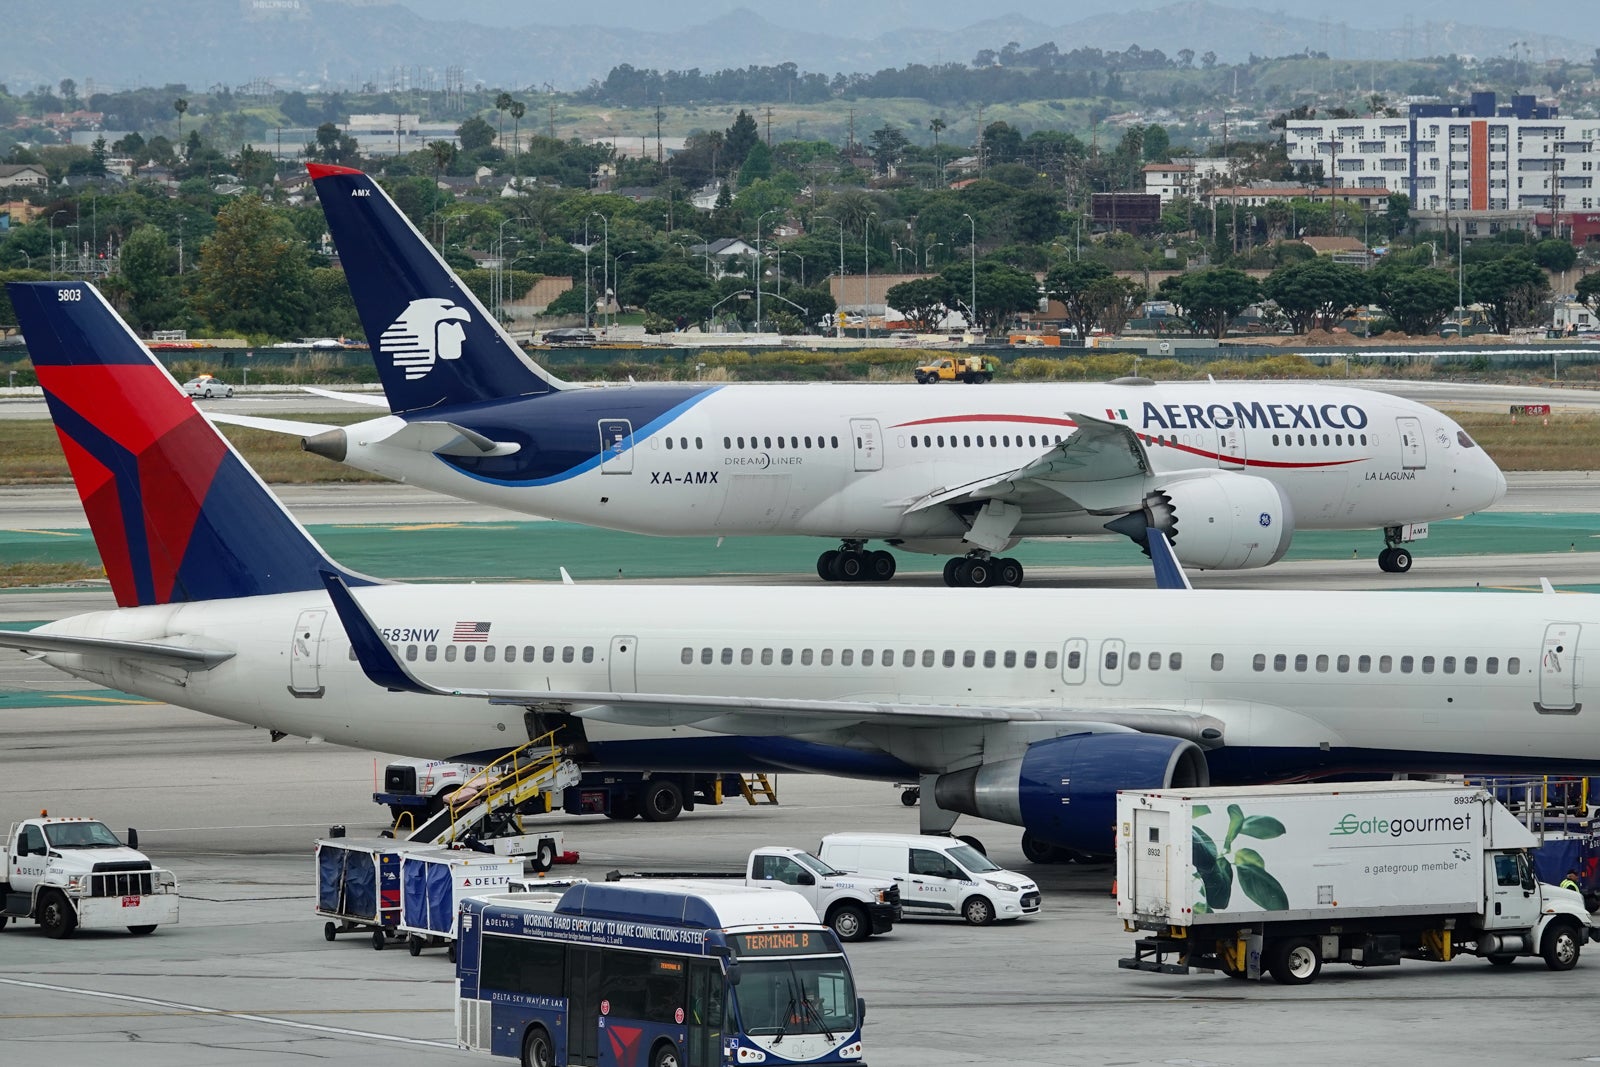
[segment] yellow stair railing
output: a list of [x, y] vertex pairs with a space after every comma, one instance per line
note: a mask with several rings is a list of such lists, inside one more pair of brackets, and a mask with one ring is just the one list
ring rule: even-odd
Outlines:
[[[448, 842], [455, 842], [459, 817], [480, 804], [492, 813], [504, 807], [518, 807], [537, 794], [543, 794], [545, 812], [552, 810], [552, 794], [548, 787], [564, 759], [555, 740], [555, 732], [551, 731], [504, 754], [483, 771], [469, 779], [444, 801], [452, 813], [452, 823]], [[494, 770], [501, 767], [508, 768], [496, 776]]]
[[765, 772], [740, 776], [740, 786], [741, 794], [751, 806], [762, 803], [775, 805], [779, 803], [774, 783]]

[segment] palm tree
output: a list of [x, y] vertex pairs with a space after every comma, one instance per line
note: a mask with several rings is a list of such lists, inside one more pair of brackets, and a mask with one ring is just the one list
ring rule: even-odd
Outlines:
[[187, 100], [183, 98], [178, 98], [174, 101], [173, 106], [178, 118], [178, 143], [181, 147], [182, 141], [182, 122], [184, 113], [188, 110], [189, 105]]
[[[519, 154], [520, 150], [519, 130], [520, 126], [520, 119], [525, 114], [526, 108], [524, 102], [513, 100], [508, 107], [514, 121], [513, 151]], [[514, 161], [513, 170], [514, 176], [518, 169]], [[514, 155], [514, 160], [520, 157]]]
[[943, 168], [939, 153], [939, 134], [948, 127], [946, 123], [942, 118], [936, 117], [929, 121], [929, 128], [934, 137], [936, 164], [939, 169], [941, 186], [943, 183]]
[[511, 107], [513, 100], [509, 93], [502, 92], [496, 97], [495, 106], [499, 113], [499, 129], [497, 139], [497, 145], [503, 150], [503, 123], [504, 113]]

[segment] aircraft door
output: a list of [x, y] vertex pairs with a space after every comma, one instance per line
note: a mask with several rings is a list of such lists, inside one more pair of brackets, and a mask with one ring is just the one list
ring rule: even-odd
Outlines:
[[603, 474], [629, 474], [633, 472], [632, 432], [631, 421], [624, 419], [601, 419], [599, 423], [601, 458], [601, 469]]
[[1581, 627], [1576, 623], [1549, 623], [1546, 628], [1540, 664], [1540, 697], [1534, 708], [1541, 713], [1576, 714], [1582, 707], [1576, 700], [1578, 663], [1576, 654]]
[[1088, 643], [1086, 639], [1074, 638], [1067, 641], [1064, 646], [1062, 659], [1063, 681], [1068, 684], [1078, 685], [1085, 681], [1088, 656]]
[[882, 437], [878, 421], [870, 418], [852, 418], [850, 422], [850, 430], [853, 440], [856, 472], [865, 472], [881, 470], [883, 466]]
[[1243, 427], [1236, 426], [1226, 429], [1218, 429], [1217, 448], [1219, 467], [1225, 470], [1239, 470], [1246, 466], [1246, 452], [1245, 433]]
[[1125, 654], [1124, 640], [1119, 639], [1109, 639], [1102, 642], [1099, 678], [1101, 684], [1111, 686], [1120, 685], [1123, 675], [1123, 662]]
[[1397, 417], [1397, 430], [1402, 452], [1402, 468], [1408, 470], [1426, 469], [1426, 450], [1421, 421], [1418, 417]]
[[610, 687], [613, 692], [622, 693], [631, 693], [636, 691], [636, 638], [632, 636], [614, 636], [611, 641], [610, 654], [608, 662]]
[[290, 680], [288, 688], [292, 695], [299, 698], [321, 698], [326, 688], [320, 683], [320, 670], [323, 644], [322, 633], [327, 614], [325, 609], [302, 611], [297, 619], [290, 646]]

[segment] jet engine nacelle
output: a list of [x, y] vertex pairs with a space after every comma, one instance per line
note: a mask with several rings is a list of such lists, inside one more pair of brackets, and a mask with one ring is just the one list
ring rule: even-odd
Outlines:
[[1126, 535], [1144, 547], [1149, 527], [1165, 532], [1180, 562], [1199, 569], [1247, 569], [1267, 566], [1281, 558], [1291, 543], [1294, 527], [1292, 506], [1280, 487], [1266, 479], [1223, 470], [1174, 480], [1166, 480], [1146, 494], [1142, 508], [1107, 523], [1105, 528]]
[[1023, 827], [1041, 841], [1090, 854], [1112, 853], [1118, 790], [1205, 786], [1210, 778], [1203, 750], [1189, 740], [1162, 735], [1116, 732], [1077, 734], [1035, 743], [1021, 756], [939, 776], [934, 785], [934, 800], [940, 808]]

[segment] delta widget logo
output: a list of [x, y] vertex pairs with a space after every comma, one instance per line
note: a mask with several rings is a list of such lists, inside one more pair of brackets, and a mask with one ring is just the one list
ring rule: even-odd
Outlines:
[[450, 300], [435, 298], [424, 298], [412, 301], [390, 326], [385, 329], [379, 340], [379, 351], [391, 358], [395, 367], [403, 370], [408, 381], [420, 379], [432, 370], [437, 360], [455, 360], [461, 357], [465, 334], [462, 324], [471, 321], [469, 311]]

